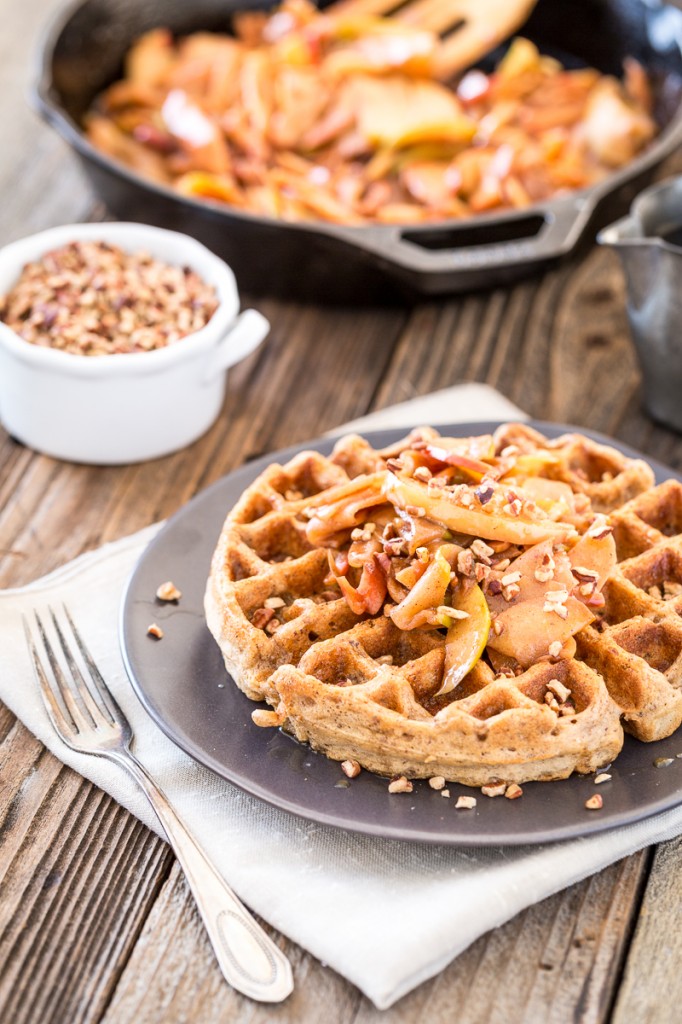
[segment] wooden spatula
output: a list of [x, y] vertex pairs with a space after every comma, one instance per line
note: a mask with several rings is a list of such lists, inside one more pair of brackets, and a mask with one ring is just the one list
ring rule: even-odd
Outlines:
[[527, 18], [538, 0], [406, 0], [343, 0], [325, 9], [325, 17], [354, 16], [390, 17], [414, 28], [430, 31], [442, 37], [433, 61], [433, 72], [436, 78], [447, 79], [471, 66], [517, 30]]

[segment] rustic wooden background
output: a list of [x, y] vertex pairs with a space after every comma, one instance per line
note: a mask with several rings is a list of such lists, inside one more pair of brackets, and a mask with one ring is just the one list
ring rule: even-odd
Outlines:
[[[682, 997], [678, 911], [682, 894], [682, 844], [677, 841], [637, 854], [521, 914], [505, 926], [480, 939], [444, 972], [381, 1014], [351, 985], [280, 936], [293, 962], [297, 989], [284, 1006], [261, 1007], [233, 993], [222, 981], [183, 879], [168, 848], [105, 794], [56, 761], [6, 709], [0, 710], [0, 1020], [8, 1024], [194, 1022], [370, 1024], [520, 1022], [679, 1022]], [[515, 287], [404, 309], [328, 310], [282, 302], [257, 301], [274, 326], [266, 345], [232, 372], [223, 415], [210, 433], [183, 453], [140, 466], [94, 469], [62, 463], [32, 453], [0, 432], [0, 586], [22, 585], [83, 552], [173, 513], [200, 489], [254, 455], [318, 435], [352, 417], [463, 380], [486, 381], [538, 418], [572, 422], [609, 433], [679, 468], [682, 463], [680, 437], [652, 424], [638, 407], [638, 372], [626, 325], [622, 277], [613, 254], [596, 249]], [[55, 0], [0, 0], [0, 91], [2, 139], [0, 150], [0, 244], [54, 224], [103, 216], [65, 146], [31, 114], [25, 101], [34, 38]], [[664, 173], [682, 169], [679, 158]]]

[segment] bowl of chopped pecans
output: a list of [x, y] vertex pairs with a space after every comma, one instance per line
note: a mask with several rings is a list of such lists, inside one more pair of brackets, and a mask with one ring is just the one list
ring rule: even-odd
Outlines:
[[99, 464], [117, 464], [142, 461], [168, 454], [194, 441], [212, 425], [221, 411], [228, 369], [256, 349], [270, 329], [267, 320], [254, 309], [239, 313], [239, 298], [232, 270], [200, 243], [180, 233], [133, 223], [67, 224], [15, 242], [0, 250], [0, 419], [11, 436], [40, 452], [71, 461]]

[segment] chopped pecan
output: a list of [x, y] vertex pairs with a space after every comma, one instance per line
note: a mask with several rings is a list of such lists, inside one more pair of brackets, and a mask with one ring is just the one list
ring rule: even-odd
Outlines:
[[361, 771], [361, 766], [357, 761], [351, 759], [341, 762], [341, 768], [343, 772], [347, 777], [352, 779], [357, 777]]
[[251, 714], [251, 718], [255, 725], [265, 728], [278, 727], [282, 724], [283, 716], [277, 711], [261, 709], [255, 709]]
[[486, 581], [489, 577], [492, 569], [487, 565], [480, 562], [475, 562], [475, 579], [480, 583]]
[[480, 538], [475, 538], [471, 545], [471, 550], [478, 560], [488, 563], [495, 553], [493, 548], [488, 545]]
[[172, 581], [168, 581], [161, 584], [156, 591], [156, 596], [159, 600], [167, 602], [179, 601], [182, 595], [181, 591], [176, 587]]
[[400, 793], [411, 793], [413, 790], [413, 783], [404, 776], [399, 776], [392, 779], [389, 784], [388, 789], [389, 793], [395, 794]]
[[565, 703], [568, 698], [571, 694], [571, 690], [558, 679], [551, 679], [547, 685], [547, 689], [553, 693], [562, 704]]
[[103, 241], [76, 240], [46, 253], [39, 259], [26, 265], [14, 286], [0, 301], [1, 319], [28, 343], [84, 356], [145, 352], [166, 347], [203, 328], [219, 306], [215, 289], [190, 269], [164, 263], [143, 252], [131, 253]]
[[465, 548], [458, 553], [457, 558], [457, 569], [462, 575], [471, 576], [474, 572], [474, 558], [471, 550]]
[[275, 614], [274, 609], [270, 608], [262, 607], [255, 610], [251, 618], [251, 624], [256, 628], [261, 629], [265, 629], [266, 625], [273, 619]]
[[503, 781], [499, 783], [492, 783], [482, 786], [481, 789], [482, 794], [488, 797], [492, 798], [505, 795], [507, 786]]
[[481, 505], [485, 505], [490, 501], [494, 494], [494, 488], [488, 485], [480, 486], [474, 492]]

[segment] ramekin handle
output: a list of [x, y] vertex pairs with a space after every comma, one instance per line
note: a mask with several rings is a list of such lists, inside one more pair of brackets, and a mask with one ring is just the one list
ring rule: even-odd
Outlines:
[[205, 382], [209, 381], [217, 375], [249, 355], [258, 347], [268, 334], [270, 329], [269, 321], [259, 312], [253, 309], [248, 309], [240, 314], [213, 351], [204, 375]]

